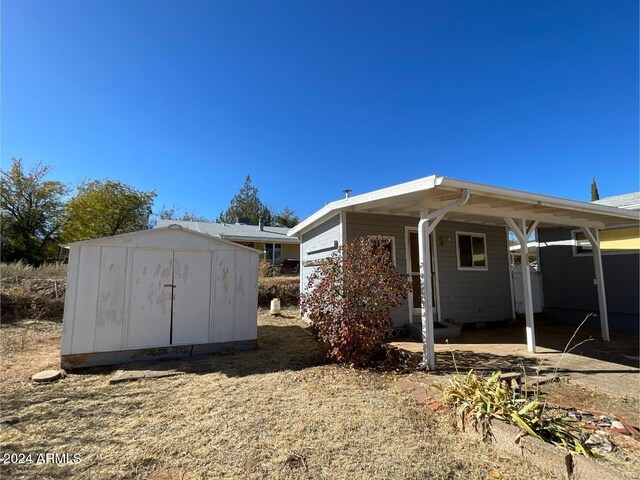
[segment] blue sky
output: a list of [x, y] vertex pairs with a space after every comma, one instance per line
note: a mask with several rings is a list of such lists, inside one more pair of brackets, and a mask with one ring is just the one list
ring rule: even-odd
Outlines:
[[416, 2], [330, 1], [229, 1], [3, 0], [2, 5], [2, 150], [0, 159], [4, 168], [14, 156], [55, 166], [51, 177], [75, 184], [85, 178], [116, 179], [158, 194], [156, 206], [176, 204], [213, 218], [225, 207], [250, 173], [263, 201], [276, 210], [288, 205], [305, 217], [351, 188], [356, 194], [433, 174], [588, 201], [591, 177], [595, 175], [602, 197], [639, 190], [638, 51], [638, 1], [420, 1]]

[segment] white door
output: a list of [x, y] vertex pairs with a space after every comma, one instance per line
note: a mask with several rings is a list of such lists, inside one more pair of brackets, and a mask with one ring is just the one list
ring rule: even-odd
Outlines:
[[211, 252], [174, 252], [174, 282], [175, 287], [174, 294], [171, 345], [178, 345], [207, 343], [209, 336], [209, 320], [211, 296], [211, 270], [212, 256]]
[[133, 249], [132, 254], [132, 259], [128, 316], [128, 324], [126, 348], [144, 348], [170, 345], [172, 299], [173, 251], [141, 250]]
[[[516, 313], [525, 313], [524, 298], [524, 289], [522, 277], [522, 270], [521, 266], [517, 266], [512, 269], [514, 292], [514, 297]], [[532, 293], [533, 309], [534, 313], [538, 313], [542, 312], [542, 296], [541, 273], [531, 267], [530, 272]]]

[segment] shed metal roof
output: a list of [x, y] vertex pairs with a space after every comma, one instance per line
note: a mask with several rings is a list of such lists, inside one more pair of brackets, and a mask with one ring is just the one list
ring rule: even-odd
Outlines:
[[279, 243], [298, 244], [299, 240], [294, 237], [288, 237], [289, 228], [283, 227], [264, 226], [262, 231], [258, 225], [227, 224], [223, 223], [187, 221], [165, 220], [158, 220], [156, 224], [155, 228], [165, 227], [172, 224], [177, 224], [184, 228], [209, 235], [216, 236], [233, 241]]
[[132, 246], [142, 239], [147, 239], [154, 238], [163, 232], [174, 232], [189, 236], [197, 237], [203, 240], [220, 245], [225, 245], [236, 250], [242, 250], [258, 254], [263, 253], [256, 249], [235, 243], [227, 239], [222, 238], [218, 236], [214, 236], [188, 229], [172, 222], [164, 227], [136, 231], [110, 236], [91, 239], [60, 245], [64, 248], [87, 246], [113, 246], [117, 245]]
[[610, 206], [578, 201], [454, 179], [442, 176], [433, 175], [424, 178], [329, 203], [289, 231], [289, 236], [300, 236], [305, 232], [341, 212], [359, 212], [406, 216], [419, 218], [421, 210], [433, 211], [459, 199], [465, 190], [471, 194], [467, 203], [446, 214], [447, 220], [503, 226], [507, 225], [503, 218], [535, 220], [539, 221], [539, 226], [582, 226], [602, 228], [633, 224], [638, 224], [640, 220], [638, 212], [623, 209]]

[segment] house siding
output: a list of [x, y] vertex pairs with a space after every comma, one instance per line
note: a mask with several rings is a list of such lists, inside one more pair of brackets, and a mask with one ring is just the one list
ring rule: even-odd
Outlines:
[[317, 261], [330, 256], [336, 251], [335, 245], [341, 244], [342, 227], [341, 229], [340, 215], [338, 214], [302, 235], [300, 248], [301, 262], [300, 272], [301, 282], [301, 286], [300, 290], [302, 294], [307, 290], [309, 276], [318, 268], [307, 264], [311, 262]]
[[[496, 227], [443, 221], [436, 227], [435, 238], [437, 243], [438, 271], [440, 291], [440, 314], [442, 319], [462, 323], [487, 322], [512, 318], [510, 275], [507, 247], [506, 231], [504, 227]], [[458, 269], [456, 238], [456, 232], [481, 233], [486, 235], [487, 270], [470, 271]]]
[[[545, 314], [556, 321], [569, 324], [579, 324], [589, 312], [599, 311], [597, 289], [593, 281], [595, 273], [592, 255], [574, 256], [572, 245], [551, 245], [541, 247], [539, 252], [543, 289]], [[640, 254], [632, 253], [602, 255], [605, 289], [609, 319], [610, 331], [639, 334], [640, 282], [638, 273], [640, 269]], [[540, 243], [568, 240], [572, 238], [570, 229], [539, 229], [538, 235]], [[593, 317], [586, 326], [595, 328], [599, 327], [599, 320]]]
[[[506, 232], [504, 228], [442, 221], [435, 230], [435, 246], [438, 271], [440, 299], [438, 314], [440, 318], [462, 323], [485, 322], [511, 318], [511, 290], [509, 278]], [[407, 254], [406, 250], [405, 227], [417, 228], [419, 219], [410, 217], [358, 213], [348, 212], [346, 216], [347, 242], [362, 236], [374, 235], [395, 236], [396, 262], [398, 272], [407, 273], [406, 264]], [[487, 271], [462, 271], [457, 269], [456, 239], [455, 231], [481, 233], [486, 235], [488, 267]], [[407, 323], [409, 316], [409, 305], [405, 301], [399, 308], [392, 310], [391, 315], [396, 326]], [[451, 240], [442, 244], [438, 240], [441, 236]]]

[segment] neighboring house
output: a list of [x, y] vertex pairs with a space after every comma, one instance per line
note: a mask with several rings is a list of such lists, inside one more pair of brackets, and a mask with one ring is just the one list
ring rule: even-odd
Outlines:
[[188, 229], [214, 236], [262, 251], [265, 259], [271, 264], [280, 265], [286, 260], [299, 260], [300, 256], [299, 241], [296, 237], [288, 237], [289, 228], [258, 225], [252, 225], [241, 223], [232, 224], [224, 223], [203, 222], [168, 220], [158, 220], [154, 228], [166, 227], [172, 224], [176, 224]]
[[[512, 230], [524, 246], [522, 254], [527, 255], [526, 245], [536, 227], [560, 227], [580, 229], [594, 242], [592, 263], [600, 264], [601, 258], [597, 235], [597, 230], [624, 225], [639, 225], [636, 213], [610, 206], [599, 205], [435, 176], [430, 177], [331, 202], [293, 228], [288, 235], [301, 239], [301, 292], [307, 291], [309, 277], [320, 260], [332, 254], [342, 245], [358, 237], [380, 235], [388, 238], [397, 270], [410, 276], [414, 289], [407, 302], [392, 312], [394, 326], [421, 323], [424, 348], [424, 362], [432, 369], [435, 365], [434, 347], [434, 321], [462, 323], [481, 323], [513, 318], [515, 314], [507, 230]], [[522, 278], [525, 308], [527, 343], [529, 351], [535, 351], [535, 336], [533, 306], [528, 262], [524, 262]], [[609, 339], [606, 309], [599, 308], [603, 340]], [[605, 303], [604, 281], [600, 280], [598, 285], [599, 307]]]
[[[560, 323], [579, 324], [589, 312], [598, 311], [598, 296], [594, 282], [595, 274], [591, 246], [580, 230], [568, 228], [540, 228], [538, 233], [540, 243], [539, 252], [543, 283], [544, 312], [547, 316]], [[636, 222], [626, 226], [622, 226], [599, 231], [610, 330], [620, 332], [638, 334], [640, 330], [640, 233]], [[640, 208], [640, 192], [601, 199], [592, 203], [639, 212]], [[588, 322], [589, 326], [597, 325], [597, 319], [593, 318]]]

